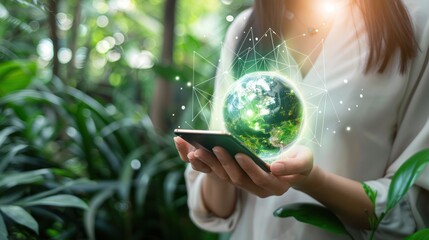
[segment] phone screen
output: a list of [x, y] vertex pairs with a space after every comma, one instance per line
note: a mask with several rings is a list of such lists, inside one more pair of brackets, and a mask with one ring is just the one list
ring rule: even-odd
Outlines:
[[232, 157], [238, 153], [242, 153], [247, 155], [260, 167], [266, 172], [270, 172], [269, 168], [268, 168], [266, 163], [262, 160], [255, 154], [242, 144], [239, 140], [229, 133], [222, 132], [218, 131], [198, 130], [182, 129], [175, 129], [174, 133], [179, 136], [192, 145], [197, 148], [202, 148], [212, 152], [212, 150], [215, 146], [219, 146], [225, 149]]

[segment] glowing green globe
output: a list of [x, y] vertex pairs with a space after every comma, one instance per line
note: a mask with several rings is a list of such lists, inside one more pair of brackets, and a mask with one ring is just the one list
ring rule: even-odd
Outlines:
[[286, 77], [270, 72], [255, 72], [243, 76], [232, 85], [226, 96], [223, 111], [225, 125], [227, 130], [236, 137], [246, 146], [266, 162], [271, 163], [281, 152], [289, 147], [299, 136], [304, 120], [304, 109], [301, 97], [296, 89]]

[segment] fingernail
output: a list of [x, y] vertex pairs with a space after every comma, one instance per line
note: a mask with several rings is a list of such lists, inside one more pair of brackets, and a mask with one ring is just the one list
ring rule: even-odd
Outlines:
[[212, 148], [213, 153], [217, 156], [221, 156], [221, 153], [219, 148], [217, 147], [213, 147], [215, 148]]
[[192, 159], [194, 155], [193, 152], [189, 152], [187, 155], [188, 160], [189, 159]]
[[285, 172], [286, 168], [285, 164], [280, 162], [276, 162], [271, 165], [271, 171], [274, 173], [281, 174]]
[[243, 156], [240, 154], [236, 154], [234, 157], [236, 160], [241, 161], [243, 160]]

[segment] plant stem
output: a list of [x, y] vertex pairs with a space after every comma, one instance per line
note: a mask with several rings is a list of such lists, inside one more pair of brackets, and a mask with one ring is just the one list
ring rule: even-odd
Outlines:
[[373, 229], [372, 230], [371, 234], [369, 238], [369, 240], [373, 240], [375, 233], [383, 219], [387, 213], [383, 212], [378, 219]]

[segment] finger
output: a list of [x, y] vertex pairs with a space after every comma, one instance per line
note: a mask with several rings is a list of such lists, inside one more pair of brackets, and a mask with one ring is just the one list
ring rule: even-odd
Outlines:
[[194, 152], [194, 156], [198, 158], [209, 167], [211, 168], [212, 172], [218, 176], [218, 178], [219, 178], [225, 181], [229, 182], [231, 181], [228, 175], [220, 162], [213, 153], [203, 149], [198, 149]]
[[313, 158], [311, 150], [306, 147], [302, 146], [295, 146], [292, 150], [282, 154], [278, 160], [271, 165], [270, 169], [273, 175], [289, 175], [293, 174], [308, 175], [312, 168], [313, 164]]
[[271, 174], [266, 172], [262, 169], [248, 156], [244, 154], [237, 154], [235, 157], [240, 166], [246, 173], [249, 177], [257, 186], [266, 190], [267, 191], [272, 193], [276, 195], [280, 195], [284, 193], [289, 186], [289, 185], [286, 186], [277, 178]]
[[194, 148], [194, 147], [184, 140], [182, 138], [178, 137], [174, 137], [174, 141], [180, 157], [183, 160], [187, 162], [189, 162], [189, 160], [187, 156], [189, 152], [193, 150]]
[[187, 158], [188, 158], [191, 165], [194, 170], [205, 173], [209, 173], [212, 171], [210, 167], [208, 166], [198, 158], [196, 157], [193, 151], [192, 151], [188, 153]]
[[245, 174], [238, 164], [236, 160], [224, 149], [221, 147], [213, 147], [213, 152], [226, 172], [229, 176], [231, 180], [235, 180], [241, 178], [243, 174]]
[[252, 193], [260, 197], [265, 197], [269, 195], [266, 190], [256, 185], [243, 170], [234, 158], [224, 149], [220, 147], [216, 147], [212, 149], [217, 158], [222, 165], [228, 175], [230, 179], [232, 184], [244, 190]]

